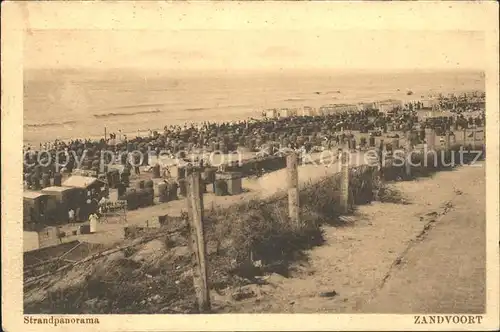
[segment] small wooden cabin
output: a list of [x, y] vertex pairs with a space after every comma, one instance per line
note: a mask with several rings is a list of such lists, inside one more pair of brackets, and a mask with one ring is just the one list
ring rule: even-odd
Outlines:
[[38, 191], [23, 191], [23, 221], [26, 223], [42, 223], [53, 220], [55, 216], [55, 212], [57, 204], [55, 198], [45, 193]]
[[66, 204], [73, 205], [83, 201], [84, 197], [82, 189], [78, 188], [62, 186], [60, 187], [55, 187], [53, 186], [42, 189], [42, 193], [55, 197], [57, 203], [61, 204]]
[[68, 220], [68, 213], [69, 209], [75, 210], [78, 208], [83, 206], [85, 202], [85, 194], [84, 190], [79, 188], [69, 187], [61, 186], [63, 187], [49, 187], [42, 189], [42, 193], [52, 196], [56, 199], [57, 205], [57, 217], [59, 221]]
[[91, 192], [94, 191], [96, 195], [92, 196], [98, 200], [99, 200], [103, 197], [107, 196], [106, 190], [106, 180], [97, 178], [80, 176], [72, 176], [66, 180], [62, 185], [66, 187], [77, 188], [83, 191], [84, 196], [85, 194], [85, 200], [89, 197]]

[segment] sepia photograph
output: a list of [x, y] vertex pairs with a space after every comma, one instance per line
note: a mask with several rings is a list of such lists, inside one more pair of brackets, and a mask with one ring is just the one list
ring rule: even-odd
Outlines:
[[[330, 11], [318, 3], [194, 3], [120, 2], [108, 4], [67, 3], [75, 18], [56, 12], [61, 5], [28, 3], [7, 7], [19, 15], [18, 63], [17, 96], [19, 115], [8, 114], [2, 97], [2, 197], [11, 196], [2, 213], [2, 238], [15, 226], [17, 258], [9, 257], [17, 278], [21, 311], [17, 324], [34, 330], [75, 326], [97, 329], [108, 316], [144, 315], [145, 323], [163, 317], [184, 317], [184, 331], [199, 314], [294, 314], [357, 314], [408, 315], [405, 323], [413, 329], [495, 329], [498, 325], [498, 42], [491, 40], [499, 25], [466, 26], [478, 20], [466, 20], [463, 29], [431, 26], [437, 16], [425, 17], [432, 9], [413, 4], [418, 12], [407, 17], [417, 27], [404, 28], [396, 10], [380, 20], [368, 12], [355, 19], [356, 10], [370, 7], [367, 3], [329, 3], [331, 8], [344, 9], [346, 25], [331, 23]], [[455, 3], [448, 21], [460, 21], [467, 8]], [[20, 154], [20, 162], [6, 169], [4, 155]], [[292, 19], [271, 20], [289, 6]], [[347, 22], [365, 16], [380, 26]], [[15, 249], [2, 247], [2, 259]], [[2, 78], [9, 58], [2, 56]], [[478, 3], [483, 12], [495, 8]], [[293, 329], [310, 329], [302, 317], [302, 326]], [[19, 195], [12, 200], [13, 186]], [[119, 330], [133, 330], [134, 324]]]

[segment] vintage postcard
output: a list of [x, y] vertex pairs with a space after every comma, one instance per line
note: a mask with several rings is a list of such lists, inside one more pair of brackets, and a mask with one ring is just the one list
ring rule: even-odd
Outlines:
[[499, 330], [499, 65], [498, 4], [494, 2], [147, 2], [51, 2], [2, 2], [2, 327], [7, 331], [77, 331], [398, 330]]

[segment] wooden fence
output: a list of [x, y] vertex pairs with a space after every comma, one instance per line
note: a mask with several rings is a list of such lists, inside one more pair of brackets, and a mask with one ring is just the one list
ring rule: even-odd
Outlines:
[[[192, 173], [188, 179], [188, 196], [189, 224], [191, 231], [191, 246], [193, 253], [193, 278], [200, 312], [206, 312], [210, 311], [210, 300], [207, 276], [207, 268], [206, 247], [204, 235], [203, 212], [203, 194], [200, 185], [200, 173]], [[300, 226], [300, 210], [298, 168], [298, 154], [292, 153], [286, 157], [288, 207], [289, 221]], [[347, 146], [343, 146], [341, 153], [341, 191], [340, 206], [343, 214], [349, 213], [351, 201], [351, 191], [349, 187], [350, 180], [349, 163], [349, 158], [350, 154]], [[406, 154], [405, 162], [403, 168], [405, 174], [409, 177], [412, 175], [412, 167], [410, 155], [413, 151], [413, 147], [408, 137], [407, 138], [404, 150]], [[426, 130], [426, 140], [429, 149], [436, 149], [435, 145], [436, 135], [434, 130]], [[382, 140], [379, 149], [379, 164], [377, 168], [379, 172], [379, 178], [382, 179], [383, 166], [381, 160], [382, 152], [386, 150]], [[476, 144], [476, 139], [472, 138], [469, 143], [467, 132], [464, 132], [464, 138], [461, 145]], [[446, 134], [443, 146], [443, 150], [449, 150], [451, 145], [450, 140], [450, 135]]]

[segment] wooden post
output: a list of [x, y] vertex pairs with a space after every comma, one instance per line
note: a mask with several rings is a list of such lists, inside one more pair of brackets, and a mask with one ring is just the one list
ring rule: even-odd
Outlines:
[[448, 129], [445, 134], [445, 151], [451, 150], [450, 149], [450, 133]]
[[187, 198], [189, 221], [189, 226], [191, 237], [191, 248], [194, 254], [193, 265], [193, 280], [200, 312], [206, 312], [210, 310], [210, 299], [208, 287], [208, 283], [206, 257], [206, 245], [204, 236], [203, 221], [203, 195], [201, 189], [201, 176], [199, 172], [193, 172], [187, 176]]
[[383, 167], [385, 163], [385, 156], [386, 158], [385, 150], [386, 152], [385, 147], [384, 141], [382, 138], [380, 141], [378, 155], [378, 171], [381, 172]]
[[105, 142], [107, 138], [107, 129], [108, 128], [104, 127], [104, 138]]
[[476, 132], [475, 125], [473, 125], [472, 132], [472, 149], [476, 149], [473, 147], [475, 147], [476, 141], [475, 134]]
[[411, 155], [413, 147], [412, 146], [411, 138], [411, 134], [409, 131], [406, 136], [406, 143], [405, 147], [406, 153], [405, 172], [407, 177], [411, 177]]
[[300, 223], [300, 208], [299, 201], [298, 178], [298, 157], [296, 153], [293, 153], [288, 155], [286, 159], [288, 178], [287, 186], [288, 192], [289, 218], [297, 225]]
[[341, 203], [342, 213], [349, 213], [349, 154], [348, 149], [344, 146], [342, 151], [341, 162]]

